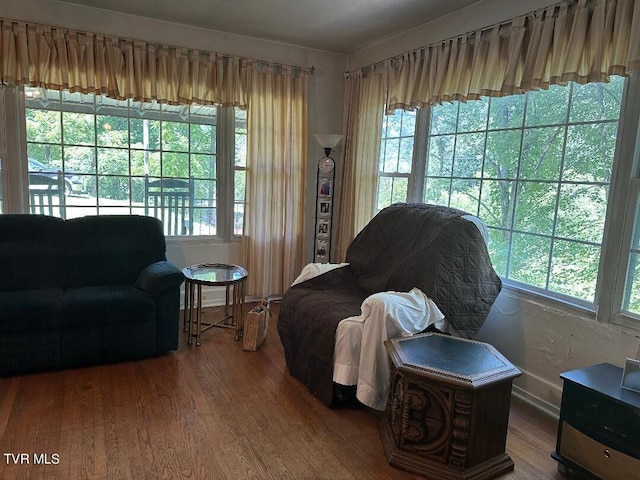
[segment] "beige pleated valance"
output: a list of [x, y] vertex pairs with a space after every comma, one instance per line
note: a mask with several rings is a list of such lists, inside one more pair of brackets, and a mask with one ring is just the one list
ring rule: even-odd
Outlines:
[[387, 108], [393, 110], [398, 108], [411, 109], [447, 101], [476, 99], [482, 96], [503, 96], [572, 81], [581, 83], [605, 81], [612, 75], [626, 75], [635, 70], [640, 70], [640, 0], [579, 0], [562, 2], [497, 25], [412, 51], [393, 59], [389, 72]]
[[[21, 85], [85, 93], [103, 94], [116, 99], [133, 99], [137, 101], [183, 104], [196, 103], [206, 105], [214, 104], [246, 108], [251, 71], [262, 68], [264, 62], [231, 56], [77, 31], [10, 20], [0, 19], [0, 81], [4, 84]], [[293, 67], [294, 73], [304, 69]]]

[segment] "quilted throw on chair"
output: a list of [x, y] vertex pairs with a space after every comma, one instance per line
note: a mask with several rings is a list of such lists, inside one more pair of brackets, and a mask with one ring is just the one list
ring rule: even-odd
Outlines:
[[342, 319], [361, 314], [361, 303], [373, 293], [389, 291], [406, 292], [417, 287], [435, 302], [455, 334], [467, 338], [472, 338], [483, 324], [501, 288], [501, 281], [494, 271], [483, 236], [476, 225], [464, 218], [468, 213], [453, 208], [423, 204], [395, 204], [379, 212], [357, 236], [347, 250], [346, 260], [348, 264], [292, 286], [283, 297], [277, 325], [290, 374], [305, 384], [311, 392], [327, 405], [331, 405], [333, 398], [333, 366], [336, 328]]

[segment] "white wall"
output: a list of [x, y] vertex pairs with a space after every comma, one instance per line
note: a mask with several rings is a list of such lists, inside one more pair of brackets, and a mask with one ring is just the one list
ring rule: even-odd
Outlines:
[[[568, 307], [558, 302], [529, 294], [515, 291], [504, 287], [477, 338], [492, 344], [523, 371], [523, 375], [514, 381], [514, 392], [552, 413], [557, 414], [561, 398], [561, 380], [559, 376], [562, 372], [602, 362], [623, 366], [626, 357], [637, 357], [640, 353], [640, 331], [626, 329], [615, 325], [596, 322], [594, 313]], [[525, 2], [514, 2], [510, 0], [485, 0], [433, 22], [416, 28], [376, 45], [352, 54], [348, 60], [348, 70], [352, 71], [408, 51], [468, 32], [504, 21], [557, 2], [546, 0], [537, 0]]]
[[509, 20], [515, 17], [558, 2], [551, 0], [532, 0], [526, 1], [500, 0], [480, 0], [473, 5], [407, 31], [392, 38], [356, 52], [350, 55], [348, 61], [348, 71], [353, 71], [408, 51], [430, 45], [439, 41]]
[[[342, 120], [346, 56], [243, 36], [230, 34], [101, 10], [53, 0], [1, 0], [0, 15], [5, 18], [32, 22], [160, 43], [167, 45], [198, 49], [304, 67], [316, 67], [310, 81], [308, 157], [308, 191], [306, 236], [307, 256], [311, 260], [314, 228], [316, 161], [324, 154], [314, 137], [313, 133], [342, 133]], [[240, 263], [240, 244], [205, 243], [196, 239], [169, 239], [167, 253], [168, 258], [180, 268], [196, 263], [211, 262]], [[206, 298], [207, 302], [216, 300], [212, 297]]]
[[638, 356], [640, 347], [639, 332], [611, 324], [594, 321], [594, 314], [571, 308], [554, 301], [509, 289], [503, 288], [477, 338], [493, 345], [511, 361], [523, 371], [523, 375], [514, 381], [514, 392], [552, 413], [557, 414], [561, 398], [561, 384], [560, 373], [594, 364], [605, 362], [623, 366], [625, 358]]

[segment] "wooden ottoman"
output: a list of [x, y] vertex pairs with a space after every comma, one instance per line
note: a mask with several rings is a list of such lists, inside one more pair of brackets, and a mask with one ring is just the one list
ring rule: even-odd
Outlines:
[[512, 470], [513, 462], [505, 451], [512, 381], [522, 373], [493, 347], [485, 343], [432, 333], [388, 341], [385, 344], [392, 362], [390, 394], [381, 430], [382, 440], [390, 465], [433, 479], [490, 479]]

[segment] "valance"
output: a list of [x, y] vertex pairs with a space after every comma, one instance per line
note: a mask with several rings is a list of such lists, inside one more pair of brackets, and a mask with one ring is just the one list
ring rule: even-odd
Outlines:
[[504, 23], [449, 39], [430, 46], [411, 51], [392, 59], [387, 104], [387, 110], [422, 107], [446, 101], [478, 99], [482, 96], [504, 96], [573, 81], [580, 83], [607, 81], [610, 75], [628, 75], [635, 70], [640, 70], [640, 0], [580, 0], [567, 1], [538, 10]]
[[[0, 82], [4, 84], [29, 86], [74, 92], [102, 94], [115, 99], [132, 99], [136, 101], [182, 104], [198, 103], [204, 105], [216, 104], [224, 106], [246, 108], [248, 103], [249, 77], [263, 62], [257, 60], [158, 44], [17, 21], [0, 19]], [[304, 69], [289, 66], [294, 74]]]

